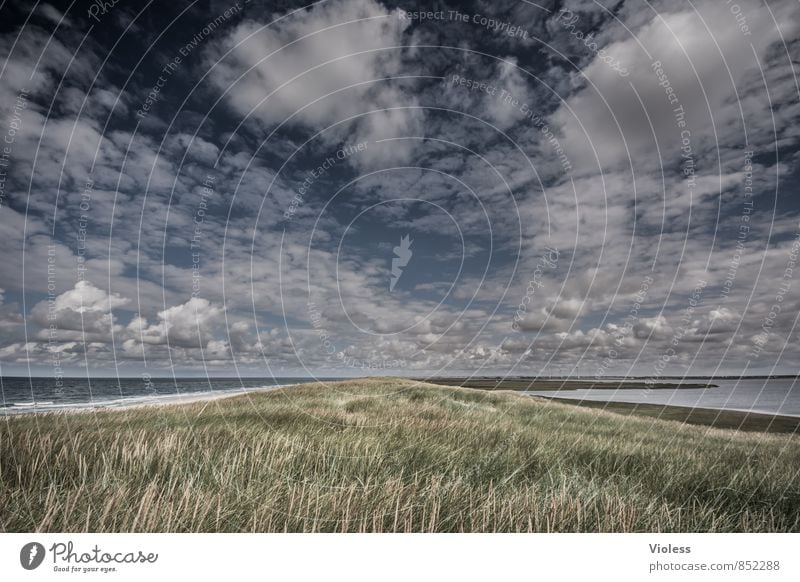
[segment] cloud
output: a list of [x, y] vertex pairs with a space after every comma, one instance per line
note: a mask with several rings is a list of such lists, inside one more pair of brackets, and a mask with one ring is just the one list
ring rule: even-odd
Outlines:
[[[83, 35], [62, 23], [59, 11], [41, 3], [31, 21], [10, 23], [0, 46], [9, 55], [0, 85], [0, 111], [9, 120], [23, 88], [27, 96], [9, 166], [0, 213], [0, 275], [5, 291], [0, 309], [1, 361], [40, 364], [57, 351], [68, 365], [193, 368], [199, 360], [228, 370], [233, 360], [252, 369], [348, 370], [343, 358], [330, 360], [310, 319], [308, 301], [314, 301], [337, 353], [366, 362], [400, 359], [414, 370], [595, 371], [597, 360], [616, 350], [612, 371], [648, 372], [678, 336], [676, 372], [684, 371], [694, 358], [696, 371], [741, 367], [755, 342], [763, 343], [758, 365], [777, 363], [787, 369], [800, 364], [794, 318], [800, 302], [787, 293], [780, 316], [766, 327], [789, 263], [797, 227], [796, 191], [800, 126], [796, 79], [788, 54], [796, 54], [797, 4], [739, 2], [751, 33], [745, 37], [727, 3], [702, 1], [691, 7], [663, 1], [619, 4], [612, 13], [591, 0], [564, 2], [603, 49], [630, 71], [624, 78], [548, 13], [527, 4], [481, 6], [482, 14], [525, 27], [529, 39], [509, 38], [470, 22], [411, 22], [378, 0], [329, 1], [287, 13], [249, 5], [240, 17], [215, 30], [164, 86], [162, 96], [134, 133], [134, 113], [172, 58], [210, 14], [200, 9], [161, 38], [141, 24], [126, 34], [126, 51], [110, 51], [115, 34]], [[299, 185], [336, 149], [364, 139], [370, 146], [315, 181], [298, 203]], [[414, 239], [414, 256], [394, 294], [387, 291], [393, 246], [407, 233]], [[537, 113], [536, 122], [496, 96], [441, 82], [452, 74], [488, 82]], [[690, 191], [682, 174], [681, 135], [670, 93], [684, 106], [696, 176]], [[541, 283], [514, 331], [511, 324], [532, 278]], [[686, 304], [699, 278], [709, 281], [699, 305], [685, 318]], [[557, 268], [537, 267], [546, 245], [560, 250]], [[410, 165], [362, 177], [333, 200], [331, 195], [361, 172]], [[746, 200], [754, 200], [745, 239], [738, 239]], [[281, 165], [306, 140], [325, 129], [285, 166]], [[103, 23], [134, 17], [121, 8]], [[146, 55], [135, 71], [130, 70], [132, 53]], [[652, 64], [660, 60], [672, 94]], [[745, 164], [744, 146], [753, 147], [752, 169]], [[86, 282], [75, 286], [79, 256]], [[422, 198], [419, 204], [389, 203], [398, 198]], [[213, 192], [206, 197], [204, 181], [213, 174]], [[290, 221], [283, 219], [293, 200], [298, 206]], [[381, 204], [352, 224], [362, 209]], [[570, 57], [571, 65], [539, 40]], [[185, 91], [208, 72], [191, 96]], [[748, 179], [755, 194], [744, 196]]]
[[110, 340], [112, 331], [121, 331], [121, 326], [116, 326], [112, 310], [126, 305], [129, 301], [115, 293], [110, 294], [87, 281], [78, 281], [73, 288], [49, 300], [40, 301], [31, 311], [32, 319], [45, 329], [54, 326], [62, 339], [72, 338], [94, 340], [101, 338], [106, 341]]
[[[667, 166], [680, 157], [681, 129], [688, 129], [695, 155], [716, 155], [718, 148], [741, 147], [743, 143], [742, 109], [751, 146], [771, 140], [770, 116], [763, 114], [768, 102], [758, 70], [765, 66], [769, 47], [775, 43], [796, 36], [798, 7], [786, 2], [775, 7], [780, 23], [776, 26], [770, 13], [753, 0], [738, 3], [746, 17], [750, 33], [744, 37], [726, 3], [703, 2], [696, 11], [672, 8], [652, 16], [629, 37], [612, 41], [603, 49], [623, 64], [631, 75], [623, 78], [597, 56], [574, 78], [581, 86], [553, 116], [571, 156], [583, 171], [598, 170], [596, 156], [602, 169], [628, 166], [631, 157], [637, 168]], [[685, 126], [679, 126], [674, 109], [683, 107]]]
[[[128, 328], [134, 340], [149, 345], [164, 345], [187, 348], [207, 347], [214, 339], [214, 328], [223, 321], [224, 309], [220, 306], [214, 305], [206, 299], [193, 297], [185, 303], [162, 310], [157, 315], [159, 322], [149, 324], [145, 319], [137, 318], [132, 321]], [[221, 345], [217, 342], [213, 346], [218, 352]]]
[[72, 21], [51, 5], [47, 3], [41, 3], [38, 7], [42, 15], [48, 20], [54, 24], [66, 27], [72, 27]]
[[[267, 25], [251, 21], [244, 22], [207, 54], [212, 82], [226, 94], [227, 101], [236, 113], [245, 116], [253, 116], [270, 126], [282, 123], [322, 130], [347, 118], [377, 110], [340, 127], [326, 131], [322, 138], [330, 146], [345, 140], [350, 144], [420, 132], [422, 115], [418, 110], [401, 108], [418, 105], [416, 99], [403, 82], [380, 81], [384, 78], [408, 71], [403, 59], [402, 43], [402, 35], [409, 22], [373, 0], [323, 2], [310, 9], [294, 12]], [[407, 156], [408, 144], [396, 144], [389, 148], [370, 148], [364, 155], [351, 158], [354, 163], [382, 163]]]

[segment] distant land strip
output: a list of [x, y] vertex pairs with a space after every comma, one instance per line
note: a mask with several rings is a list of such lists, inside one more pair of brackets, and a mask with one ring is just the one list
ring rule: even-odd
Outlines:
[[477, 377], [473, 378], [459, 377], [433, 377], [419, 380], [435, 384], [447, 386], [458, 386], [468, 388], [487, 390], [538, 391], [561, 391], [587, 389], [617, 390], [622, 389], [701, 389], [717, 387], [716, 384], [706, 382], [696, 383], [659, 382], [648, 384], [643, 380], [575, 380], [540, 379], [521, 377]]

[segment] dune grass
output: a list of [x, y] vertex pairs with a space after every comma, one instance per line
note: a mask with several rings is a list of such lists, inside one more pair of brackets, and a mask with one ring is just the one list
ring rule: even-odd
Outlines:
[[506, 393], [416, 384], [408, 380], [376, 379], [297, 387], [203, 403], [89, 413], [55, 414], [8, 418], [0, 422], [0, 529], [4, 531], [328, 531], [333, 532], [540, 531], [619, 532], [642, 531], [800, 531], [800, 440], [797, 436], [726, 431], [638, 417], [629, 417]]

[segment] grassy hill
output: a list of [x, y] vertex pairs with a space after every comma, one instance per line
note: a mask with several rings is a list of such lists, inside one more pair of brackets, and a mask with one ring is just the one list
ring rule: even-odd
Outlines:
[[638, 417], [628, 417], [514, 394], [425, 385], [397, 379], [374, 379], [302, 386], [202, 403], [89, 413], [55, 414], [8, 418], [0, 423], [0, 529], [6, 531], [563, 531], [800, 531], [800, 438], [791, 435], [743, 433]]

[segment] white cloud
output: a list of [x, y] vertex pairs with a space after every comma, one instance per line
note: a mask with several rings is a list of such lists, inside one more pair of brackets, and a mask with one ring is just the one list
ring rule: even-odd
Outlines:
[[[606, 51], [621, 61], [631, 74], [624, 78], [597, 57], [582, 71], [584, 87], [569, 98], [554, 117], [562, 132], [571, 157], [585, 170], [596, 166], [595, 155], [599, 157], [602, 168], [627, 166], [629, 157], [634, 158], [637, 169], [667, 165], [680, 156], [680, 135], [673, 109], [681, 104], [686, 112], [686, 127], [690, 130], [695, 155], [707, 149], [713, 156], [718, 146], [740, 148], [745, 143], [739, 106], [743, 106], [751, 145], [771, 136], [758, 135], [760, 127], [769, 128], [771, 120], [764, 112], [768, 105], [765, 93], [749, 94], [745, 87], [751, 85], [756, 91], [762, 84], [758, 68], [764, 66], [768, 47], [781, 40], [795, 37], [797, 33], [797, 7], [787, 3], [776, 6], [775, 10], [780, 19], [777, 28], [768, 12], [755, 0], [738, 2], [746, 16], [751, 35], [744, 37], [725, 2], [703, 2], [696, 11], [670, 7], [634, 31], [635, 37], [621, 38], [605, 47]], [[653, 61], [659, 61], [679, 102], [668, 103], [664, 81], [654, 72]], [[656, 145], [660, 146], [662, 159], [658, 157]]]
[[[319, 4], [308, 10], [302, 10], [268, 26], [249, 21], [242, 23], [217, 47], [209, 52], [212, 80], [220, 90], [225, 91], [231, 107], [241, 115], [253, 115], [270, 125], [283, 122], [294, 115], [289, 123], [316, 129], [322, 129], [352, 116], [380, 109], [389, 109], [416, 105], [417, 101], [402, 83], [376, 80], [403, 72], [403, 49], [394, 47], [402, 45], [402, 33], [409, 23], [373, 0], [351, 0]], [[331, 145], [341, 140], [356, 142], [419, 133], [421, 112], [411, 109], [393, 109], [370, 114], [342, 127], [327, 132], [321, 138]], [[400, 143], [388, 148], [373, 147], [360, 156], [351, 158], [354, 163], [376, 163], [407, 156], [408, 143]], [[336, 92], [351, 85], [356, 85], [344, 91]]]
[[[58, 295], [52, 301], [46, 300], [41, 301], [32, 309], [31, 314], [34, 321], [44, 328], [55, 326], [63, 339], [69, 336], [79, 338], [102, 338], [109, 341], [113, 330], [121, 330], [121, 326], [116, 326], [112, 310], [126, 305], [129, 301], [115, 293], [110, 294], [87, 281], [80, 281], [75, 284], [74, 288]], [[64, 332], [77, 332], [72, 334]]]
[[[129, 330], [133, 339], [149, 345], [166, 345], [187, 348], [206, 347], [213, 339], [214, 328], [223, 321], [224, 313], [224, 308], [213, 304], [206, 299], [193, 297], [185, 303], [165, 309], [157, 314], [158, 322], [151, 324], [141, 318], [137, 318], [130, 323]], [[215, 349], [219, 349], [219, 344], [215, 343]]]

